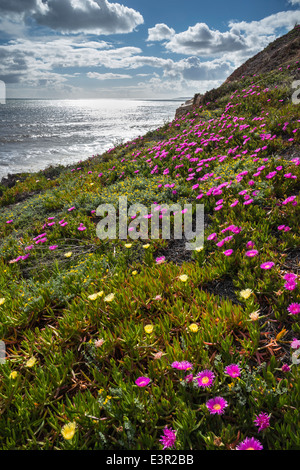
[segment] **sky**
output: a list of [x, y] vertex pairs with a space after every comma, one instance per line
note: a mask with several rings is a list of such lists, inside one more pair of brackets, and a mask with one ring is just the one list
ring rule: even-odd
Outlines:
[[219, 86], [240, 65], [266, 47], [269, 43], [291, 30], [296, 23], [300, 23], [300, 0], [127, 0], [18, 0], [0, 0], [0, 81], [6, 85], [6, 98], [75, 99], [115, 98], [161, 99], [188, 98]]

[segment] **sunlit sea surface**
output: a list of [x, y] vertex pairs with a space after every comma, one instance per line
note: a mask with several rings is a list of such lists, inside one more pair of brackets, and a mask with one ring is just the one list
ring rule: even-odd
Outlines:
[[174, 119], [176, 109], [182, 103], [177, 100], [165, 101], [156, 100], [152, 101], [98, 99], [100, 100], [7, 100], [6, 104], [0, 104], [0, 179], [12, 173], [43, 170], [49, 166], [74, 164], [97, 154], [101, 154], [119, 143], [130, 141]]

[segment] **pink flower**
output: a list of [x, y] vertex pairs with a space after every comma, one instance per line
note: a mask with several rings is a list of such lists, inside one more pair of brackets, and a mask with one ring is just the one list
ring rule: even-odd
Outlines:
[[200, 372], [196, 377], [198, 384], [199, 387], [211, 387], [214, 381], [215, 377], [214, 373], [212, 371], [208, 370], [203, 370], [205, 371]]
[[207, 240], [213, 240], [217, 238], [217, 234], [215, 233], [210, 234], [207, 238]]
[[274, 268], [275, 263], [270, 261], [266, 262], [265, 262], [260, 265], [261, 268], [267, 270], [272, 268], [273, 266]]
[[138, 378], [135, 382], [136, 385], [140, 387], [143, 387], [148, 385], [151, 380], [150, 378], [141, 376], [141, 377]]
[[229, 375], [230, 377], [235, 378], [240, 376], [241, 374], [240, 368], [239, 365], [235, 364], [231, 364], [225, 368], [225, 373]]
[[297, 284], [293, 281], [289, 281], [284, 284], [284, 288], [290, 291], [294, 290], [295, 288], [296, 290]]
[[230, 256], [233, 252], [233, 250], [231, 249], [227, 249], [229, 250], [226, 250], [222, 253], [226, 256]]
[[246, 252], [245, 251], [245, 255], [249, 257], [253, 257], [257, 255], [258, 254], [258, 250], [250, 250]]
[[287, 310], [288, 310], [291, 315], [296, 315], [300, 313], [300, 303], [291, 303], [288, 308]]
[[176, 361], [171, 364], [172, 367], [178, 370], [188, 370], [193, 369], [193, 364], [187, 361]]
[[245, 440], [240, 443], [236, 448], [236, 450], [263, 450], [263, 446], [262, 445], [257, 439], [253, 438], [246, 437]]
[[157, 257], [156, 260], [156, 264], [161, 264], [165, 262], [165, 257], [163, 256], [159, 257]]
[[266, 413], [261, 413], [255, 417], [254, 422], [255, 425], [258, 426], [258, 432], [267, 428], [270, 426], [270, 416]]
[[296, 349], [300, 348], [300, 340], [296, 339], [298, 338], [293, 338], [292, 342], [291, 343], [291, 347], [292, 349]]
[[165, 448], [170, 448], [174, 447], [176, 439], [176, 435], [173, 429], [171, 428], [168, 429], [167, 426], [164, 429], [163, 434], [160, 439], [159, 441], [164, 445], [163, 450], [167, 449]]
[[218, 396], [207, 401], [206, 405], [211, 415], [212, 414], [216, 414], [220, 415], [224, 413], [225, 409], [228, 405], [227, 401], [222, 397]]

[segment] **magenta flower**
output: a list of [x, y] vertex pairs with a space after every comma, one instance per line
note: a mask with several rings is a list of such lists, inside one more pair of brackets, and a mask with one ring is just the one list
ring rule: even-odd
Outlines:
[[224, 413], [225, 409], [228, 405], [227, 401], [222, 397], [218, 396], [207, 401], [206, 405], [211, 415], [212, 414], [216, 414], [220, 415]]
[[274, 262], [270, 261], [266, 262], [265, 262], [260, 265], [261, 268], [267, 270], [272, 268], [275, 264]]
[[208, 370], [203, 370], [205, 371], [200, 372], [196, 377], [198, 384], [199, 387], [211, 387], [214, 381], [215, 377], [214, 373], [212, 371]]
[[166, 426], [163, 431], [163, 435], [161, 437], [159, 441], [164, 445], [163, 450], [167, 449], [165, 448], [170, 448], [174, 447], [176, 439], [176, 435], [173, 429], [171, 428], [168, 429], [167, 426]]
[[291, 343], [291, 347], [292, 349], [296, 349], [300, 348], [300, 340], [296, 339], [298, 338], [293, 338], [292, 342]]
[[190, 362], [186, 361], [176, 361], [171, 364], [171, 366], [174, 368], [180, 370], [188, 370], [193, 369], [193, 365]]
[[226, 250], [222, 253], [226, 256], [230, 256], [233, 252], [233, 250], [231, 249], [227, 249], [229, 250]]
[[289, 282], [292, 282], [296, 281], [297, 277], [297, 275], [293, 273], [287, 273], [284, 275], [284, 279]]
[[266, 413], [260, 413], [260, 414], [256, 416], [254, 420], [254, 424], [258, 427], [258, 432], [267, 428], [270, 426], [270, 416]]
[[58, 249], [58, 245], [51, 245], [53, 246], [49, 246], [49, 250], [54, 251], [57, 247]]
[[245, 255], [249, 257], [253, 257], [257, 255], [258, 254], [258, 250], [247, 250], [249, 251], [245, 252]]
[[239, 444], [236, 448], [236, 450], [263, 450], [263, 446], [262, 445], [257, 439], [247, 437], [246, 439]]
[[159, 257], [157, 257], [156, 260], [156, 264], [163, 264], [161, 263], [165, 262], [165, 257], [163, 256]]
[[295, 289], [296, 289], [297, 285], [294, 281], [289, 281], [285, 283], [284, 286], [285, 289], [291, 291]]
[[246, 247], [249, 248], [253, 248], [255, 245], [253, 241], [249, 241], [248, 243], [247, 241]]
[[141, 377], [138, 378], [135, 382], [136, 385], [140, 387], [143, 387], [148, 385], [151, 380], [150, 378], [141, 376]]
[[282, 369], [281, 367], [282, 371], [283, 372], [289, 372], [290, 371], [290, 367], [286, 364], [283, 364]]
[[287, 309], [291, 315], [296, 315], [300, 313], [300, 303], [291, 303]]
[[217, 238], [217, 234], [215, 233], [210, 234], [207, 238], [207, 240], [213, 240]]
[[240, 376], [241, 374], [240, 368], [239, 365], [235, 364], [231, 364], [225, 368], [225, 373], [229, 375], [230, 377], [235, 378]]
[[34, 245], [30, 245], [30, 246], [25, 247], [25, 250], [30, 250], [34, 248]]

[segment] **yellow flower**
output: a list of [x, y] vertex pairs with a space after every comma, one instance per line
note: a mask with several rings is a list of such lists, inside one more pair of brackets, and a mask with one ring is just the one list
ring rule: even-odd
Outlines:
[[138, 273], [135, 269], [133, 272], [132, 270], [132, 275], [136, 275]]
[[9, 378], [13, 379], [17, 379], [16, 378], [18, 374], [18, 372], [16, 371], [12, 371], [9, 376]]
[[35, 357], [31, 357], [26, 363], [26, 367], [29, 367], [30, 368], [34, 366], [36, 362], [36, 358]]
[[143, 245], [143, 248], [146, 249], [150, 247], [150, 244], [147, 244]]
[[146, 326], [145, 324], [144, 330], [147, 334], [151, 334], [153, 331], [153, 325], [149, 324], [147, 324]]
[[67, 258], [68, 258], [72, 256], [72, 252], [68, 252], [63, 255]]
[[252, 293], [253, 291], [251, 289], [247, 288], [248, 289], [245, 289], [241, 291], [240, 292], [240, 296], [245, 299], [248, 299]]
[[66, 424], [62, 427], [61, 432], [62, 436], [67, 440], [68, 440], [72, 439], [75, 433], [76, 429], [76, 424], [75, 422], [71, 422]]
[[114, 299], [115, 295], [116, 294], [112, 293], [108, 295], [104, 298], [105, 303], [106, 302], [110, 302]]
[[199, 252], [203, 250], [203, 246], [200, 246], [196, 248], [195, 247], [195, 251]]
[[186, 282], [188, 278], [189, 277], [185, 274], [181, 275], [180, 274], [179, 278], [182, 282]]
[[192, 332], [197, 332], [198, 330], [198, 325], [195, 323], [193, 323], [189, 325], [189, 330]]
[[131, 248], [132, 244], [125, 244], [124, 246], [127, 248]]
[[105, 293], [102, 291], [99, 292], [94, 294], [92, 294], [87, 297], [91, 300], [95, 300], [99, 297], [100, 297]]
[[0, 305], [3, 305], [5, 301], [5, 298], [0, 298]]

